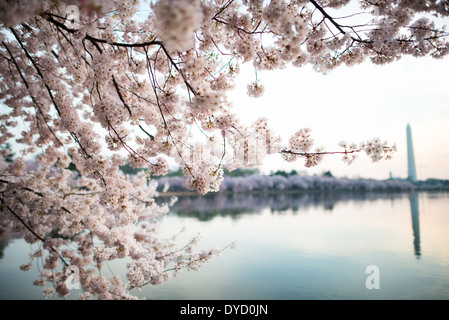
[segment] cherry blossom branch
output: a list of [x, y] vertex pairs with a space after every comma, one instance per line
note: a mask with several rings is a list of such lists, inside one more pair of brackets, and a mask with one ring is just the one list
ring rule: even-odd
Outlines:
[[[108, 129], [112, 129], [112, 130], [117, 138], [120, 142], [126, 151], [127, 151], [134, 156], [141, 159], [150, 165], [156, 165], [144, 157], [142, 156], [137, 152], [130, 146], [128, 145], [114, 128], [109, 120], [107, 120], [108, 125]], [[109, 131], [109, 136], [110, 134], [111, 139], [115, 139], [114, 138]]]
[[309, 0], [309, 2], [313, 4], [322, 14], [322, 15], [330, 21], [342, 34], [346, 34], [346, 33], [342, 28], [327, 12], [314, 0]]
[[[162, 43], [161, 41], [155, 40], [139, 43], [131, 43], [113, 42], [107, 41], [109, 40], [93, 37], [86, 33], [84, 38], [94, 43], [100, 43], [107, 44], [115, 46], [129, 48], [133, 48], [146, 47], [154, 45], [161, 45]], [[58, 21], [53, 18], [54, 15], [48, 12], [40, 14], [44, 19], [52, 23], [70, 33], [75, 34], [79, 30], [69, 28], [63, 23]]]
[[[63, 144], [45, 119], [45, 116], [41, 109], [40, 104], [36, 101], [35, 96], [31, 94], [29, 85], [27, 81], [25, 80], [24, 76], [13, 55], [9, 48], [3, 40], [2, 42], [3, 46], [5, 47], [7, 51], [11, 58], [11, 60], [15, 66], [27, 90], [30, 97], [37, 109], [41, 115], [44, 122], [51, 133], [60, 146], [63, 146]], [[38, 119], [36, 116], [36, 121], [38, 121]]]
[[195, 95], [197, 95], [197, 93], [195, 89], [194, 89], [186, 78], [184, 74], [174, 61], [173, 59], [163, 44], [164, 43], [160, 43], [160, 46], [163, 50], [165, 54], [169, 60], [172, 65], [181, 76], [183, 78], [184, 82], [189, 90]]
[[[0, 204], [0, 209], [6, 208], [31, 234], [43, 243], [45, 244], [46, 240], [37, 234], [14, 210], [7, 205], [6, 204], [3, 198], [4, 197], [0, 198], [1, 203]], [[59, 258], [67, 268], [69, 265], [64, 259], [58, 251], [53, 246], [49, 246], [50, 249], [57, 254]], [[34, 191], [31, 192], [35, 193]]]
[[322, 152], [296, 152], [286, 149], [280, 151], [281, 154], [288, 154], [300, 156], [307, 157], [315, 155], [323, 155], [342, 154], [349, 154], [358, 153], [363, 151], [362, 149], [350, 150], [342, 151]]
[[[314, 0], [309, 0], [309, 2], [313, 4], [315, 8], [319, 10], [323, 16], [327, 19], [344, 35], [347, 33], [343, 28], [350, 28], [356, 34], [358, 38], [351, 37], [352, 40], [358, 42], [369, 45], [375, 43], [371, 40], [363, 40], [358, 34], [358, 32], [354, 29], [361, 26], [356, 25], [348, 26], [342, 25], [336, 22], [334, 18], [327, 13], [322, 6], [321, 6]], [[442, 34], [424, 38], [424, 40], [431, 40], [449, 36], [449, 33], [445, 33], [444, 31], [434, 29], [419, 27], [410, 26], [406, 26], [406, 28], [430, 31], [437, 33], [437, 32]], [[413, 40], [395, 39], [396, 41], [403, 42], [413, 42]], [[372, 5], [377, 5], [375, 4], [369, 3]], [[372, 50], [372, 46], [368, 46], [371, 48]], [[348, 16], [349, 17], [355, 14]]]
[[[164, 128], [168, 131], [168, 135], [171, 139], [178, 154], [185, 166], [187, 164], [178, 148], [177, 144], [168, 127], [168, 125], [162, 110], [159, 99], [156, 86], [156, 81], [154, 72], [152, 71], [152, 67], [150, 62], [149, 60], [148, 53], [146, 48], [144, 48], [146, 55], [147, 70], [153, 89], [155, 95], [158, 108], [162, 119], [164, 124]], [[194, 177], [194, 175], [191, 171], [189, 167], [187, 167], [188, 170], [192, 177]], [[166, 51], [165, 48], [164, 51]]]
[[[229, 248], [233, 248], [237, 245], [234, 243], [232, 243], [221, 249], [205, 250], [197, 255], [193, 259], [189, 259], [186, 261], [175, 261], [176, 266], [175, 267], [163, 270], [162, 273], [172, 272], [173, 271], [178, 272], [184, 269], [197, 269], [210, 260], [214, 255], [217, 256], [221, 254], [225, 250]], [[193, 245], [198, 241], [195, 237], [193, 240], [192, 240], [182, 248], [176, 251], [167, 254], [163, 256], [157, 257], [157, 259], [162, 259], [166, 257], [170, 256], [183, 251]], [[150, 278], [148, 282], [144, 284], [144, 286], [149, 284], [160, 275], [155, 276]], [[129, 290], [133, 290], [135, 287], [131, 285]]]
[[130, 108], [125, 101], [123, 96], [120, 91], [118, 84], [114, 76], [112, 76], [113, 83], [116, 90], [120, 99], [125, 107], [128, 111], [130, 116], [132, 116], [132, 112]]
[[23, 44], [21, 40], [16, 32], [13, 28], [10, 28], [10, 30], [19, 44], [26, 56], [27, 57], [34, 67], [48, 93], [59, 116], [61, 115], [61, 113], [55, 101], [53, 94], [50, 89], [48, 85], [44, 80], [44, 77], [40, 69], [37, 65], [33, 58]]
[[149, 137], [150, 137], [150, 139], [154, 141], [155, 139], [155, 137], [149, 133], [139, 124], [140, 125], [138, 125], [141, 130]]
[[215, 14], [213, 18], [216, 18], [230, 6], [234, 1], [235, 0], [228, 0], [228, 2]]

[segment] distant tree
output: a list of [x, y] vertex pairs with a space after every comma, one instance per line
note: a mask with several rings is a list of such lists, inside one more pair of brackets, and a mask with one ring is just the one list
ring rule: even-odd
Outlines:
[[136, 168], [132, 167], [128, 162], [126, 164], [119, 166], [119, 169], [125, 174], [132, 174], [134, 175], [139, 173], [139, 172], [144, 170], [144, 168]]
[[279, 170], [274, 173], [275, 176], [279, 176], [288, 177], [289, 175], [288, 173], [282, 170]]
[[259, 174], [259, 169], [255, 168], [238, 168], [231, 171], [225, 168], [224, 169], [224, 175], [226, 176], [241, 177], [248, 176], [252, 175]]
[[327, 171], [323, 173], [323, 176], [328, 177], [333, 177], [333, 173], [332, 175], [331, 171]]
[[10, 143], [8, 142], [7, 142], [1, 146], [0, 149], [1, 154], [6, 162], [8, 163], [12, 163], [14, 160], [15, 153], [12, 152], [12, 148]]

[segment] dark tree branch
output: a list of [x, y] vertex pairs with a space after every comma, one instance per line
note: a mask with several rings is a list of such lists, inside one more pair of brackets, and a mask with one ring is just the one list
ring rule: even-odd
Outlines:
[[[138, 43], [128, 43], [114, 42], [110, 42], [107, 40], [93, 37], [88, 34], [83, 38], [92, 42], [93, 43], [98, 45], [98, 43], [109, 44], [115, 46], [129, 48], [145, 47], [153, 45], [162, 45], [162, 42], [155, 40], [146, 42]], [[74, 35], [77, 31], [76, 29], [72, 29], [68, 27], [63, 23], [54, 19], [54, 15], [47, 12], [40, 15], [46, 20], [52, 23], [62, 29]]]
[[[3, 199], [4, 198], [0, 198], [1, 204], [1, 209], [5, 208], [23, 225], [32, 235], [45, 244], [46, 240], [37, 234], [20, 216], [11, 208], [7, 205], [5, 203]], [[60, 254], [53, 246], [49, 246], [50, 249], [57, 254], [59, 258], [67, 268], [69, 265]]]
[[130, 116], [132, 116], [132, 112], [130, 108], [125, 101], [123, 96], [120, 91], [119, 87], [114, 76], [112, 76], [113, 83], [116, 90], [121, 101], [128, 111]]
[[363, 151], [362, 149], [358, 149], [345, 151], [325, 152], [296, 152], [289, 150], [285, 149], [280, 151], [281, 154], [289, 154], [301, 156], [308, 157], [315, 155], [321, 155], [340, 154], [349, 154], [361, 152]]

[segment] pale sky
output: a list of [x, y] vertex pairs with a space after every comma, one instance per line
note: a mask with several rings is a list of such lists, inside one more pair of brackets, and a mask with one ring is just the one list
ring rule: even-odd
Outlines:
[[264, 173], [280, 169], [288, 171], [293, 169], [313, 174], [330, 170], [335, 176], [352, 178], [357, 177], [383, 179], [389, 178], [390, 171], [395, 177], [407, 178], [406, 124], [410, 123], [412, 131], [418, 179], [436, 178], [449, 179], [449, 56], [442, 59], [404, 57], [398, 61], [387, 65], [379, 66], [373, 64], [368, 60], [362, 64], [351, 67], [340, 67], [326, 75], [314, 71], [310, 65], [300, 68], [288, 68], [276, 71], [258, 71], [258, 79], [265, 87], [265, 94], [258, 99], [246, 96], [247, 84], [255, 80], [254, 67], [249, 63], [242, 66], [242, 71], [234, 91], [230, 96], [236, 114], [240, 115], [243, 122], [249, 124], [261, 117], [266, 117], [274, 131], [282, 136], [284, 143], [299, 129], [309, 127], [317, 147], [323, 145], [327, 151], [341, 151], [338, 145], [341, 140], [358, 143], [377, 137], [397, 145], [398, 149], [392, 160], [373, 163], [363, 153], [350, 167], [342, 162], [340, 155], [330, 155], [317, 167], [310, 169], [304, 167], [303, 159], [293, 163], [287, 163], [279, 156], [269, 156], [260, 170]]
[[272, 71], [258, 71], [258, 79], [265, 87], [265, 94], [259, 98], [247, 97], [247, 84], [255, 80], [254, 67], [250, 64], [244, 64], [235, 89], [229, 96], [235, 112], [245, 124], [249, 124], [261, 117], [268, 118], [270, 127], [281, 136], [284, 143], [299, 129], [309, 127], [316, 146], [324, 146], [327, 151], [340, 151], [339, 142], [343, 140], [349, 143], [358, 143], [378, 137], [392, 145], [396, 143], [398, 150], [391, 160], [374, 163], [364, 154], [360, 154], [358, 159], [350, 166], [341, 161], [341, 155], [328, 155], [320, 165], [310, 169], [305, 167], [302, 159], [292, 163], [285, 162], [279, 155], [268, 156], [260, 169], [262, 173], [268, 174], [272, 171], [281, 170], [289, 171], [293, 169], [310, 174], [320, 174], [329, 170], [336, 177], [388, 179], [391, 172], [395, 177], [407, 178], [407, 157], [406, 130], [407, 122], [411, 125], [414, 147], [417, 174], [419, 181], [430, 178], [449, 179], [449, 57], [442, 59], [405, 57], [394, 63], [381, 66], [375, 65], [368, 61], [362, 64], [351, 67], [341, 67], [325, 75], [315, 71], [309, 66]]
[[287, 142], [290, 136], [300, 128], [309, 127], [317, 146], [322, 145], [329, 151], [340, 151], [338, 145], [341, 140], [358, 143], [377, 137], [397, 145], [398, 151], [392, 160], [374, 163], [362, 153], [353, 165], [349, 166], [341, 161], [341, 155], [330, 155], [317, 167], [313, 169], [305, 168], [302, 160], [294, 163], [287, 163], [278, 156], [268, 157], [261, 169], [265, 174], [277, 169], [304, 171], [313, 174], [329, 170], [336, 176], [388, 179], [390, 173], [397, 177], [407, 178], [407, 159], [406, 128], [407, 122], [411, 125], [418, 179], [436, 178], [449, 179], [449, 57], [442, 59], [404, 57], [400, 60], [391, 64], [380, 66], [374, 65], [368, 60], [363, 64], [351, 67], [341, 67], [325, 75], [315, 72], [310, 65], [299, 69], [293, 67], [277, 71], [258, 71], [258, 80], [265, 85], [265, 94], [259, 98], [246, 97], [246, 85], [255, 79], [254, 68], [250, 64], [243, 66], [241, 77], [232, 96], [234, 110], [248, 124], [262, 116], [267, 117], [272, 128]]

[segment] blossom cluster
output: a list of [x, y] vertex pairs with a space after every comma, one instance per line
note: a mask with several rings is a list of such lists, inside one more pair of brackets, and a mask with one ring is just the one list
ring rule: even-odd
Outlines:
[[388, 160], [392, 158], [392, 154], [397, 151], [397, 147], [395, 143], [393, 146], [388, 146], [387, 141], [382, 142], [378, 137], [361, 144], [360, 148], [364, 150], [368, 156], [370, 156], [373, 162], [377, 162], [383, 159]]
[[256, 97], [256, 98], [262, 96], [264, 92], [264, 86], [259, 82], [258, 82], [255, 81], [247, 85], [248, 94], [249, 96]]
[[205, 194], [209, 192], [215, 192], [219, 190], [219, 187], [223, 179], [223, 169], [219, 167], [214, 167], [202, 168], [194, 164], [187, 164], [183, 169], [184, 175], [188, 176], [187, 181], [187, 187], [192, 190], [195, 190], [202, 194]]
[[154, 6], [155, 22], [155, 27], [161, 35], [161, 38], [169, 49], [175, 51], [185, 51], [191, 48], [194, 44], [194, 32], [201, 26], [203, 15], [201, 5], [199, 0], [186, 1], [180, 0], [161, 0]]

